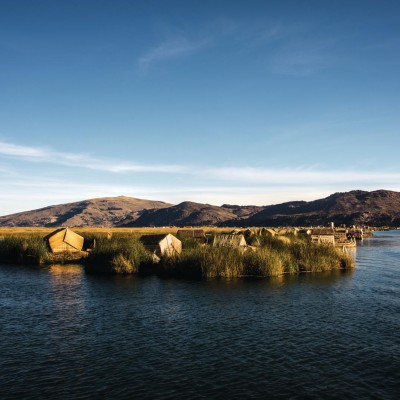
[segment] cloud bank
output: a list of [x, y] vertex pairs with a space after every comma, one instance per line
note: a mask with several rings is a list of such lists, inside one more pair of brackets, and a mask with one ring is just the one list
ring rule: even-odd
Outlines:
[[107, 172], [115, 174], [139, 173], [160, 174], [174, 174], [187, 175], [195, 177], [206, 176], [207, 180], [214, 181], [243, 182], [253, 184], [295, 184], [302, 183], [307, 184], [356, 183], [364, 183], [379, 182], [388, 184], [400, 181], [400, 173], [381, 171], [366, 171], [336, 170], [323, 171], [306, 166], [293, 169], [285, 168], [268, 168], [247, 166], [231, 167], [218, 166], [210, 167], [203, 165], [152, 164], [145, 164], [133, 163], [127, 160], [115, 161], [103, 158], [97, 158], [87, 154], [77, 153], [66, 153], [45, 148], [23, 146], [7, 142], [0, 141], [0, 156], [8, 157], [30, 162], [55, 164], [101, 172]]

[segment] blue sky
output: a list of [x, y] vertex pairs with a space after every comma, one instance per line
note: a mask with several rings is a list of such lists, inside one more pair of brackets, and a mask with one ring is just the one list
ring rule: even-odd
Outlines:
[[0, 215], [96, 197], [123, 195], [178, 203], [187, 200], [220, 205], [224, 203], [266, 205], [292, 200], [314, 200], [338, 191], [387, 189], [400, 190], [399, 126], [400, 119], [400, 4], [396, 1], [290, 1], [212, 1], [34, 0], [0, 0]]

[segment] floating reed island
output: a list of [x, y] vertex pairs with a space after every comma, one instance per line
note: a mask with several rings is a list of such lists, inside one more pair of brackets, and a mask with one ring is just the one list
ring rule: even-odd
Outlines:
[[86, 232], [79, 235], [67, 229], [60, 229], [45, 236], [35, 233], [4, 235], [0, 241], [0, 261], [6, 263], [32, 264], [41, 265], [45, 264], [79, 262], [83, 264], [86, 272], [92, 274], [130, 274], [145, 275], [154, 274], [165, 277], [200, 279], [248, 277], [272, 277], [290, 274], [352, 269], [355, 265], [353, 256], [343, 249], [329, 243], [312, 241], [310, 235], [291, 230], [281, 231], [255, 229], [239, 230], [223, 234], [217, 231], [205, 232], [199, 229], [194, 230], [188, 229], [167, 233], [152, 234], [117, 232]]

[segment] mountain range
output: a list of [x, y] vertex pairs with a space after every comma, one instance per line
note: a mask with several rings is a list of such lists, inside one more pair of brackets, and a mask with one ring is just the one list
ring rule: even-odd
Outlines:
[[333, 221], [336, 225], [400, 226], [400, 192], [386, 190], [368, 191], [355, 190], [350, 192], [336, 193], [322, 199], [311, 201], [295, 201], [265, 206], [243, 206], [226, 204], [219, 206], [186, 201], [176, 205], [160, 201], [146, 200], [123, 196], [99, 198], [45, 207], [40, 209], [13, 214], [0, 217], [0, 227], [57, 227], [61, 226], [80, 227], [133, 227], [156, 226], [270, 226], [310, 226], [325, 225]]

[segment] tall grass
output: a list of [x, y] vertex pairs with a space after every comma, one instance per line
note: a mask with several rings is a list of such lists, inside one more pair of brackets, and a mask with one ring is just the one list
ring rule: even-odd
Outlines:
[[[147, 251], [139, 240], [139, 236], [131, 233], [114, 232], [111, 237], [103, 232], [94, 233], [85, 235], [87, 239], [95, 239], [96, 246], [84, 261], [86, 271], [90, 273], [107, 274], [117, 274], [154, 273], [164, 276], [204, 279], [221, 278], [231, 278], [245, 276], [270, 277], [307, 272], [319, 272], [331, 270], [349, 269], [354, 267], [354, 259], [348, 254], [329, 245], [311, 243], [306, 237], [292, 235], [285, 237], [258, 237], [256, 242], [258, 246], [255, 251], [248, 250], [244, 253], [234, 248], [215, 248], [208, 245], [202, 245], [191, 239], [183, 239], [183, 253], [172, 257], [162, 257], [161, 262], [155, 266], [152, 261], [152, 255]], [[43, 235], [38, 233], [15, 234], [3, 236], [0, 242], [0, 262], [42, 264], [51, 262], [52, 256], [49, 252]]]
[[179, 235], [177, 235], [177, 238], [180, 240], [182, 244], [182, 248], [187, 249], [199, 249], [201, 246], [200, 242], [193, 238], [190, 238]]
[[85, 260], [85, 270], [90, 273], [109, 274], [130, 274], [142, 272], [151, 264], [151, 255], [145, 249], [137, 236], [126, 234], [113, 234], [111, 238], [108, 238], [104, 235], [99, 235], [95, 237], [96, 241], [96, 247]]
[[15, 264], [35, 264], [39, 265], [47, 262], [48, 258], [47, 246], [42, 235], [35, 233], [31, 234], [5, 236], [0, 242], [0, 260], [3, 262]]
[[216, 248], [208, 246], [186, 249], [179, 255], [172, 257], [164, 257], [161, 262], [158, 271], [160, 275], [187, 278], [230, 278], [242, 275], [243, 267], [244, 269], [243, 260], [240, 253], [237, 249], [227, 248]]
[[263, 277], [267, 277], [278, 276], [282, 275], [285, 271], [285, 264], [284, 260], [281, 255], [277, 250], [266, 248], [259, 248], [257, 252], [249, 252], [243, 255], [245, 268], [242, 274], [246, 276]]
[[329, 244], [319, 244], [310, 242], [308, 237], [300, 235], [291, 235], [287, 237], [290, 241], [282, 241], [281, 237], [268, 237], [263, 239], [263, 248], [273, 250], [278, 252], [280, 257], [284, 263], [284, 273], [309, 272], [319, 272], [337, 269], [348, 269], [354, 267], [354, 260], [350, 255], [340, 250]]
[[305, 272], [319, 272], [333, 270], [354, 268], [354, 261], [351, 256], [329, 245], [313, 244], [302, 238], [291, 237], [286, 240], [273, 237], [263, 240], [262, 246], [253, 251], [242, 252], [233, 248], [216, 248], [207, 246], [195, 248], [185, 249], [181, 255], [163, 258], [159, 268], [160, 275], [187, 278], [217, 278], [252, 277], [274, 277], [286, 274], [295, 274]]
[[348, 269], [354, 267], [354, 260], [349, 254], [337, 249], [333, 246], [328, 244], [318, 244], [307, 242], [309, 243], [295, 243], [291, 250], [294, 257], [297, 260], [300, 272], [319, 272], [336, 269]]

